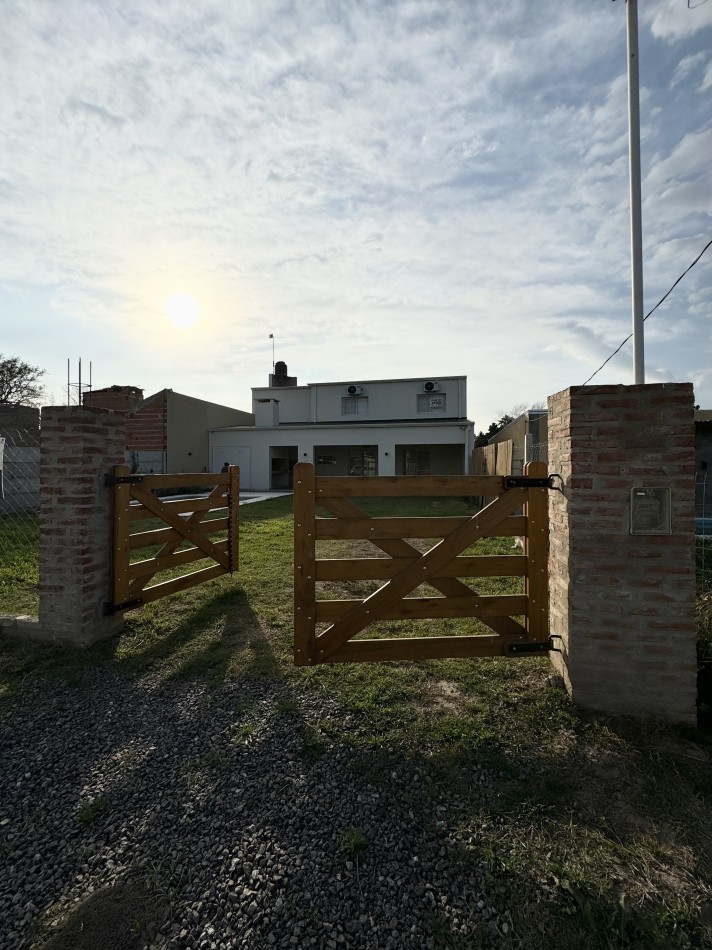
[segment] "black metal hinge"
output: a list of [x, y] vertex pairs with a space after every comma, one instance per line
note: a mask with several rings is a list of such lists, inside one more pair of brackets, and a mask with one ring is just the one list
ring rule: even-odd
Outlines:
[[103, 607], [103, 614], [106, 616], [112, 616], [122, 611], [135, 608], [143, 604], [143, 598], [139, 597], [128, 601], [116, 604], [104, 602]]
[[136, 484], [141, 483], [144, 479], [144, 475], [136, 475], [118, 476], [111, 474], [106, 474], [104, 480], [105, 487], [113, 486], [119, 484]]
[[512, 643], [508, 643], [505, 648], [507, 656], [511, 656], [522, 655], [522, 656], [540, 654], [549, 652], [554, 648], [550, 637], [547, 641], [539, 642], [527, 642], [525, 641]]
[[554, 480], [561, 476], [554, 474], [546, 477], [523, 476], [505, 476], [504, 479], [505, 488], [542, 488], [555, 489]]

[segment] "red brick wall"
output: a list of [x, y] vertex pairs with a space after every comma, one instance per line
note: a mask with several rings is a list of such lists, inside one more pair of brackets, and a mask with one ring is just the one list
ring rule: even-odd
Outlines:
[[112, 596], [112, 550], [111, 489], [104, 486], [104, 477], [115, 464], [124, 464], [125, 418], [110, 410], [76, 407], [43, 407], [40, 458], [40, 599], [39, 634], [41, 638], [86, 646], [120, 630], [121, 618], [103, 616], [103, 606]]
[[104, 389], [94, 390], [83, 393], [82, 398], [82, 406], [107, 409], [124, 412], [132, 411], [143, 401], [143, 390], [130, 386], [112, 386]]
[[[693, 393], [691, 383], [634, 386], [598, 386], [566, 390], [549, 398], [549, 471], [562, 474], [564, 491], [550, 493], [550, 602], [551, 632], [563, 638], [556, 641], [564, 653], [551, 657], [575, 700], [588, 707], [612, 713], [646, 715], [677, 721], [695, 722], [696, 666], [694, 531], [694, 452]], [[672, 488], [672, 535], [631, 536], [629, 529], [630, 489], [635, 487]]]
[[147, 400], [127, 418], [126, 441], [126, 447], [129, 451], [146, 452], [165, 452], [167, 447], [166, 442], [167, 420], [167, 406], [166, 389]]

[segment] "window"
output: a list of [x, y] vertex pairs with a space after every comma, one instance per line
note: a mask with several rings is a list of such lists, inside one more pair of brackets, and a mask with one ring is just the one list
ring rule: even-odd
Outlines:
[[341, 398], [341, 411], [342, 415], [366, 415], [368, 411], [368, 396], [347, 396]]
[[430, 475], [430, 450], [425, 450], [405, 449], [404, 454], [404, 475]]
[[375, 476], [377, 473], [377, 467], [376, 460], [377, 456], [375, 448], [368, 448], [364, 449], [350, 449], [348, 460], [349, 475], [354, 476]]
[[446, 411], [446, 395], [441, 393], [436, 395], [428, 393], [417, 395], [417, 409], [418, 413], [438, 412], [442, 412]]

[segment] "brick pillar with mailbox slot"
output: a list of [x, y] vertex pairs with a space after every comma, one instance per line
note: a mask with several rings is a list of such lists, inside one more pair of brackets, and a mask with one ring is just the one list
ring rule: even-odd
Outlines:
[[103, 613], [104, 604], [112, 599], [112, 489], [104, 486], [104, 479], [116, 464], [124, 464], [125, 420], [122, 415], [109, 410], [75, 406], [42, 408], [40, 451], [40, 600], [38, 629], [33, 637], [85, 647], [119, 632], [122, 622], [121, 616], [108, 616]]
[[[571, 387], [548, 398], [548, 436], [549, 472], [562, 475], [562, 490], [549, 492], [550, 534], [550, 629], [559, 652], [550, 654], [576, 704], [606, 713], [642, 716], [694, 724], [696, 720], [696, 673], [693, 389], [689, 382], [651, 385]], [[666, 489], [670, 491], [668, 524]]]

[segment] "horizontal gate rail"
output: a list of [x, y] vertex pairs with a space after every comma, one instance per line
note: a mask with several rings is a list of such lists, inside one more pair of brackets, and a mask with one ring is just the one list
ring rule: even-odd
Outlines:
[[[515, 488], [503, 477], [316, 477], [312, 465], [300, 462], [294, 470], [295, 570], [295, 665], [376, 660], [460, 656], [524, 655], [549, 649], [547, 554], [548, 545], [547, 490], [551, 486], [544, 463], [531, 463]], [[354, 503], [355, 498], [405, 496], [493, 497], [493, 501], [473, 516], [420, 518], [412, 517], [372, 518]], [[485, 635], [371, 639], [353, 639], [375, 623], [391, 620], [461, 618], [476, 617], [493, 632]], [[317, 559], [316, 541], [368, 540], [387, 557], [339, 558]], [[361, 599], [318, 599], [316, 583], [383, 580], [377, 591]], [[523, 595], [482, 595], [459, 578], [524, 577]], [[464, 553], [482, 537], [524, 537], [524, 554], [478, 556]], [[423, 553], [406, 538], [441, 539]], [[422, 583], [434, 588], [441, 596], [413, 596]], [[317, 507], [327, 512], [330, 517], [317, 517]]]
[[[469, 523], [470, 519], [466, 517], [397, 518], [384, 519], [319, 519], [316, 523], [316, 538], [324, 540], [399, 539], [406, 537], [435, 538], [443, 538], [457, 528]], [[498, 531], [498, 536], [524, 536], [527, 527], [525, 518], [513, 516], [502, 521]], [[524, 503], [521, 496], [518, 501], [518, 507]]]
[[[414, 561], [418, 558], [400, 558], [396, 559], [382, 558], [359, 558], [354, 560], [338, 559], [321, 559], [316, 562], [316, 581], [375, 580], [391, 578], [410, 561]], [[438, 571], [437, 577], [472, 577], [525, 576], [527, 560], [524, 555], [495, 555], [491, 556], [458, 556]]]
[[[113, 600], [105, 608], [107, 613], [115, 613], [150, 602], [236, 570], [238, 559], [239, 468], [232, 465], [226, 473], [163, 475], [131, 475], [128, 466], [116, 466], [106, 482], [114, 487], [114, 567]], [[155, 492], [182, 488], [210, 490], [206, 497], [172, 499], [158, 496]], [[214, 564], [161, 581], [155, 581], [156, 576], [210, 559]], [[161, 520], [166, 527], [133, 532], [132, 525], [147, 519]], [[152, 555], [138, 560], [132, 558], [135, 552], [154, 547], [159, 548]], [[210, 519], [212, 513], [225, 511], [227, 515]], [[227, 537], [216, 539], [215, 535], [225, 533]], [[192, 547], [180, 550], [186, 542]]]
[[[326, 476], [317, 479], [316, 497], [319, 499], [333, 497], [339, 498], [360, 497], [401, 497], [415, 494], [413, 487], [414, 476], [383, 476], [375, 478], [342, 477]], [[479, 495], [486, 490], [489, 495], [499, 495], [505, 490], [504, 477], [496, 476], [417, 476], [418, 482], [417, 496], [469, 497]]]

